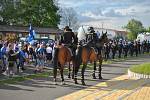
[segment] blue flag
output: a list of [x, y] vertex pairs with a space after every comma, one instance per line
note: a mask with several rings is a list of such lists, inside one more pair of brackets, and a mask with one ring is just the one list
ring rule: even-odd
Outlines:
[[30, 23], [29, 30], [29, 37], [28, 35], [27, 40], [29, 43], [33, 41], [35, 36], [35, 32]]

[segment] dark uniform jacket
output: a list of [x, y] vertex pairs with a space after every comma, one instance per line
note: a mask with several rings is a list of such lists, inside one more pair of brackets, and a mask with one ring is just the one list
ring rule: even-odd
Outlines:
[[[72, 44], [75, 40], [75, 36], [73, 32], [67, 31], [68, 32], [64, 32], [62, 36], [61, 42], [65, 44]], [[72, 42], [72, 40], [73, 40], [73, 41]]]

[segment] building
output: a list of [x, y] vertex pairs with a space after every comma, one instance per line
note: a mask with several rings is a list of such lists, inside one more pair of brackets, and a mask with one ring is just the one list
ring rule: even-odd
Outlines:
[[[14, 35], [19, 38], [24, 38], [22, 37], [26, 38], [28, 36], [29, 32], [29, 27], [15, 26], [1, 25], [0, 26], [0, 36], [1, 40], [5, 38], [2, 37], [5, 37], [9, 35]], [[63, 31], [59, 29], [55, 28], [51, 28], [47, 27], [48, 28], [37, 27], [33, 27], [34, 31], [35, 29], [36, 34], [35, 38], [40, 39], [40, 38], [55, 39], [57, 36], [58, 35], [62, 33]]]
[[127, 37], [127, 32], [125, 31], [121, 31], [112, 29], [100, 28], [94, 27], [96, 28], [94, 28], [97, 33], [97, 31], [101, 34], [103, 30], [104, 34], [107, 30], [108, 37], [109, 39], [120, 38], [126, 39]]

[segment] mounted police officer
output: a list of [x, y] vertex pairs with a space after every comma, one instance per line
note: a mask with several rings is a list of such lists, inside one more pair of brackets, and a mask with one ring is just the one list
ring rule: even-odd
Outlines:
[[63, 45], [66, 46], [71, 49], [73, 55], [75, 55], [75, 51], [76, 47], [77, 39], [75, 35], [72, 31], [73, 30], [68, 27], [70, 26], [66, 26], [64, 29], [64, 32], [61, 37], [61, 43], [65, 44]]
[[73, 30], [68, 27], [70, 26], [66, 26], [64, 29], [64, 32], [61, 37], [61, 42], [66, 45], [68, 45], [72, 44], [75, 40], [75, 36], [73, 32], [71, 31]]
[[94, 47], [97, 45], [95, 45], [98, 39], [98, 37], [96, 33], [95, 32], [93, 27], [90, 27], [88, 28], [89, 34], [87, 34], [86, 38], [86, 42], [91, 42]]

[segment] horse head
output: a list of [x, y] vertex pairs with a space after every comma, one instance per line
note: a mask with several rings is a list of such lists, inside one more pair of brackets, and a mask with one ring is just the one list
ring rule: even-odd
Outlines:
[[107, 29], [105, 33], [104, 34], [102, 30], [102, 34], [101, 37], [100, 37], [98, 42], [102, 45], [105, 43], [108, 43], [109, 40], [107, 36]]

